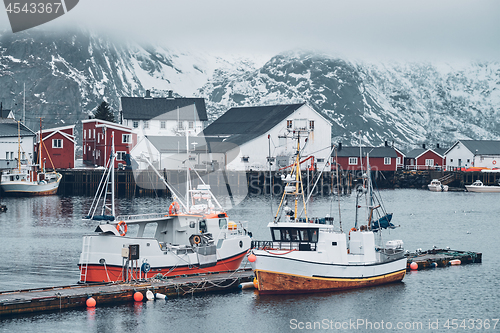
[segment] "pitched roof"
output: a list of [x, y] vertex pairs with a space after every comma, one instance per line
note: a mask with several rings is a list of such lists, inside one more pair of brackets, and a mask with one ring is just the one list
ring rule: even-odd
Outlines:
[[[219, 153], [226, 152], [236, 147], [236, 145], [228, 142], [224, 142], [223, 138], [206, 137], [190, 136], [189, 138], [190, 152], [199, 153]], [[146, 136], [149, 142], [161, 153], [186, 153], [186, 138], [183, 136]]]
[[242, 107], [232, 108], [227, 111], [205, 129], [201, 135], [210, 136], [224, 136], [228, 137], [224, 142], [231, 142], [237, 145], [240, 145], [253, 139], [267, 132], [283, 120], [305, 104], [304, 102], [299, 104], [278, 105], [266, 106]]
[[9, 114], [11, 113], [11, 110], [9, 109], [4, 109], [0, 107], [0, 118], [8, 118]]
[[[370, 157], [370, 158], [374, 158], [389, 157], [397, 158], [398, 156], [395, 149], [391, 147], [387, 146], [377, 147], [368, 147], [364, 146], [366, 147], [361, 147], [363, 157], [365, 157], [368, 152]], [[337, 157], [360, 157], [360, 147], [358, 146], [342, 146], [342, 148], [337, 151]], [[335, 152], [333, 152], [331, 156], [335, 156]]]
[[[152, 119], [167, 120], [194, 120], [207, 121], [208, 119], [206, 111], [205, 100], [202, 98], [155, 98], [133, 97], [121, 97], [122, 113], [123, 119], [138, 120], [148, 120]], [[196, 111], [198, 119], [194, 119], [194, 112]]]
[[449, 149], [450, 151], [459, 141], [465, 146], [473, 153], [477, 155], [500, 155], [500, 141], [492, 140], [459, 140], [456, 144]]
[[[0, 119], [0, 137], [17, 137], [18, 135], [18, 122], [13, 119], [7, 118], [3, 119]], [[35, 133], [27, 127], [21, 123], [19, 123], [20, 135], [21, 137], [30, 136], [35, 136]]]

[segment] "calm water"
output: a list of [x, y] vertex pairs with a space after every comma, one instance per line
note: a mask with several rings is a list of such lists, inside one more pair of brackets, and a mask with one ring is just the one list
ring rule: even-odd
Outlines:
[[[500, 275], [499, 236], [500, 196], [496, 194], [462, 193], [437, 193], [421, 190], [387, 190], [381, 192], [386, 208], [394, 214], [393, 222], [402, 226], [385, 234], [385, 239], [404, 239], [406, 249], [413, 251], [418, 248], [429, 249], [434, 246], [483, 252], [483, 263], [408, 273], [403, 283], [353, 291], [293, 296], [260, 296], [254, 291], [249, 291], [171, 299], [167, 301], [73, 310], [0, 319], [0, 332], [51, 332], [55, 331], [76, 332], [140, 332], [151, 331], [174, 332], [275, 332], [312, 331], [316, 322], [316, 331], [335, 331], [343, 326], [345, 331], [394, 331], [437, 332], [454, 331], [444, 327], [446, 320], [458, 319], [457, 326], [465, 319], [470, 321], [463, 323], [467, 328], [458, 327], [458, 331], [500, 331], [500, 323], [493, 329], [495, 322], [491, 320], [489, 330], [479, 325], [479, 320], [500, 318], [500, 300], [499, 281]], [[0, 214], [1, 263], [0, 268], [0, 290], [9, 290], [75, 284], [79, 276], [77, 264], [81, 247], [81, 237], [94, 229], [96, 223], [80, 219], [86, 214], [92, 198], [51, 196], [36, 198], [4, 198], [1, 202], [8, 205], [8, 211]], [[247, 198], [229, 212], [233, 220], [248, 221], [255, 240], [270, 239], [266, 226], [272, 215], [271, 204], [277, 208], [277, 198], [260, 196]], [[121, 213], [161, 212], [170, 203], [165, 199], [138, 198], [117, 200]], [[309, 209], [318, 215], [331, 214], [338, 224], [338, 202], [320, 198], [312, 202]], [[343, 197], [341, 201], [341, 213], [344, 229], [348, 231], [354, 224], [354, 197]]]

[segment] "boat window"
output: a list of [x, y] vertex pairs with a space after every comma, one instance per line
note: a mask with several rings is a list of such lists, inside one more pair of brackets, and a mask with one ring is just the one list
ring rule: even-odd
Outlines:
[[195, 228], [195, 224], [196, 226], [195, 221], [190, 221], [189, 226], [191, 228]]
[[220, 218], [219, 221], [219, 228], [221, 229], [225, 229], [227, 225], [227, 219], [224, 218]]
[[271, 228], [273, 241], [291, 242], [318, 242], [318, 228]]
[[205, 220], [201, 220], [199, 223], [199, 231], [203, 233], [206, 233], [207, 231], [207, 227], [206, 222]]

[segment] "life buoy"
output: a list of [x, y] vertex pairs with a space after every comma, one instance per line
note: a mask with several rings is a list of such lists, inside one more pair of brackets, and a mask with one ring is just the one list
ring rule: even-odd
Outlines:
[[127, 224], [123, 221], [121, 221], [117, 224], [116, 228], [120, 236], [125, 236], [127, 232], [128, 226], [127, 228]]
[[354, 231], [356, 232], [358, 230], [354, 227], [350, 229], [349, 234], [349, 236], [351, 232]]
[[175, 201], [171, 203], [169, 207], [169, 214], [172, 215], [176, 215], [180, 211], [180, 207], [179, 204]]
[[193, 242], [196, 244], [199, 244], [201, 241], [201, 237], [199, 235], [195, 235], [193, 238]]
[[496, 164], [496, 160], [493, 160], [492, 163], [494, 166]]

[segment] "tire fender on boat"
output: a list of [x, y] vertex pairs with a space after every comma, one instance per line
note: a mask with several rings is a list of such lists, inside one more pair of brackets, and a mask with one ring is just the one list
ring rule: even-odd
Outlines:
[[169, 207], [169, 213], [170, 215], [174, 215], [179, 213], [180, 208], [179, 204], [175, 201], [171, 203]]
[[123, 221], [121, 221], [117, 224], [116, 228], [120, 236], [125, 236], [127, 232], [128, 226], [127, 228], [127, 224]]

